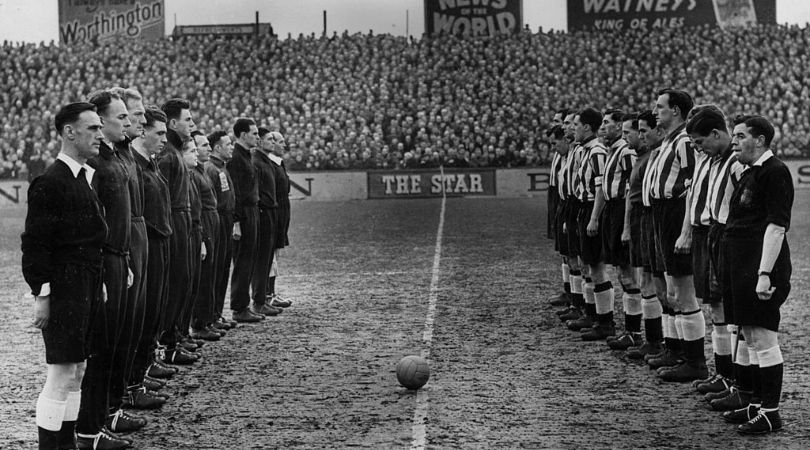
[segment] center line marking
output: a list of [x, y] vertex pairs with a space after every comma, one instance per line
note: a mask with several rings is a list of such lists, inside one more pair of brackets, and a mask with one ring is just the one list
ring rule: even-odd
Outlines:
[[[436, 240], [429, 294], [429, 300], [422, 341], [423, 345], [421, 352], [421, 357], [429, 361], [431, 350], [438, 287], [440, 275], [440, 266], [442, 242], [447, 197], [444, 190], [444, 182], [442, 182], [442, 200]], [[426, 425], [428, 405], [428, 389], [424, 387], [417, 391], [415, 410], [412, 423], [412, 438], [411, 449], [424, 449], [426, 444]], [[439, 167], [443, 177], [443, 168]]]

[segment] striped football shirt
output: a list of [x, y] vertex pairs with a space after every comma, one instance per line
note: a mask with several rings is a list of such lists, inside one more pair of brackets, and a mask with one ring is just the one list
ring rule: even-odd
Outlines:
[[651, 194], [653, 199], [677, 199], [685, 196], [691, 183], [695, 166], [695, 152], [689, 136], [685, 131], [685, 124], [682, 124], [666, 137], [662, 143], [660, 154], [656, 162]]
[[731, 152], [729, 148], [724, 154], [718, 155], [712, 165], [710, 175], [708, 198], [709, 211], [711, 219], [725, 225], [729, 212], [729, 207], [732, 194], [741, 179], [746, 167], [738, 161], [738, 152]]
[[568, 198], [580, 199], [579, 191], [580, 185], [578, 175], [584, 152], [584, 148], [582, 145], [576, 144], [573, 149], [569, 152], [566, 170], [567, 183], [568, 185], [567, 192]]
[[582, 145], [583, 149], [583, 154], [578, 173], [579, 190], [577, 192], [579, 199], [583, 201], [595, 201], [596, 193], [601, 188], [603, 181], [607, 151], [603, 144], [595, 137]]
[[550, 188], [556, 188], [558, 185], [558, 173], [560, 169], [562, 156], [557, 152], [555, 152], [551, 162], [550, 170], [549, 175], [549, 179], [548, 183]]
[[610, 146], [610, 152], [606, 159], [604, 177], [602, 185], [606, 200], [617, 199], [624, 199], [626, 192], [628, 183], [632, 169], [636, 159], [636, 153], [624, 139], [620, 139]]
[[648, 161], [642, 180], [642, 189], [641, 193], [642, 199], [642, 204], [647, 207], [651, 207], [652, 205], [651, 199], [652, 199], [651, 193], [654, 176], [655, 168], [660, 151], [660, 146], [650, 151], [650, 155]]
[[691, 201], [689, 205], [690, 222], [693, 226], [704, 225], [710, 225], [710, 217], [708, 205], [709, 178], [709, 174], [713, 159], [705, 153], [699, 152], [696, 158], [696, 165], [693, 182], [690, 187], [691, 195]]

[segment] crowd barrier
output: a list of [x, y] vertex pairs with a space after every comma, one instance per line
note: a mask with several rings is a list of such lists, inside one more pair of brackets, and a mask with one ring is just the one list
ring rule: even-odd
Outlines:
[[[480, 169], [375, 170], [364, 172], [323, 171], [319, 172], [290, 172], [291, 199], [322, 201], [340, 201], [374, 199], [428, 198], [442, 196], [442, 190], [446, 196], [471, 197], [475, 196], [509, 198], [545, 196], [548, 188], [549, 171], [548, 167], [505, 169], [484, 168]], [[0, 207], [23, 206], [27, 203], [28, 181], [5, 180], [0, 182]], [[788, 160], [787, 164], [793, 176], [795, 189], [810, 189], [810, 160]]]

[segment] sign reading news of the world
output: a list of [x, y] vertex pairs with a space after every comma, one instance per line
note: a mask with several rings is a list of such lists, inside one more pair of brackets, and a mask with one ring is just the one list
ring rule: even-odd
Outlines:
[[518, 32], [522, 27], [522, 0], [424, 0], [426, 32], [430, 35], [445, 34], [473, 36], [486, 36]]
[[568, 31], [589, 30], [609, 30], [679, 28], [687, 26], [708, 25], [724, 28], [776, 23], [776, 0], [568, 0]]
[[163, 38], [165, 34], [165, 7], [164, 0], [59, 0], [59, 11], [60, 43], [69, 45], [95, 41], [101, 41], [114, 37], [122, 37], [136, 39], [156, 39]]

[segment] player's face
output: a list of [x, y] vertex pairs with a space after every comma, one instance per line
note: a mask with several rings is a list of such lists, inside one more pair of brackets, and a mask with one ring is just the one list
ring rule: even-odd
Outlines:
[[591, 130], [589, 125], [582, 123], [579, 115], [575, 115], [573, 123], [574, 131], [574, 137], [576, 141], [581, 142], [585, 137], [589, 135]]
[[210, 144], [206, 136], [201, 136], [197, 135], [199, 136], [195, 136], [195, 142], [198, 152], [198, 160], [200, 163], [204, 163], [210, 160], [211, 148]]
[[564, 118], [563, 122], [563, 126], [566, 137], [571, 141], [575, 140], [574, 139], [574, 120], [575, 114], [569, 114]]
[[659, 125], [666, 129], [674, 122], [676, 114], [678, 113], [674, 108], [669, 106], [669, 94], [661, 94], [657, 99], [653, 111]]
[[282, 156], [286, 146], [286, 142], [283, 136], [279, 134], [271, 133], [271, 135], [274, 135], [274, 144], [272, 150], [274, 154], [278, 156]]
[[130, 139], [134, 139], [142, 136], [143, 134], [146, 123], [145, 114], [145, 108], [143, 102], [140, 100], [129, 100], [126, 104], [130, 120], [132, 125], [127, 129], [127, 134]]
[[558, 139], [554, 138], [553, 143], [554, 151], [558, 152], [560, 155], [565, 156], [569, 153], [569, 143], [567, 139], [563, 136], [563, 137]]
[[606, 116], [603, 120], [602, 127], [604, 130], [605, 139], [609, 142], [614, 142], [622, 137], [621, 122], [614, 121], [612, 117]]
[[102, 118], [104, 136], [110, 141], [114, 143], [118, 143], [125, 139], [128, 129], [131, 125], [126, 107], [123, 101], [119, 99], [113, 99]]
[[193, 168], [197, 166], [198, 158], [198, 154], [196, 145], [193, 140], [189, 140], [184, 143], [182, 153], [183, 159], [185, 163], [188, 168]]
[[274, 144], [272, 133], [268, 133], [261, 137], [260, 138], [260, 145], [263, 150], [270, 152], [273, 150]]
[[732, 137], [732, 151], [739, 151], [739, 160], [741, 164], [752, 165], [761, 154], [759, 153], [760, 147], [764, 146], [764, 137], [755, 138], [750, 132], [750, 128], [744, 124], [735, 125]]
[[242, 133], [243, 139], [248, 148], [253, 148], [258, 146], [259, 140], [258, 127], [255, 125], [251, 125], [249, 131]]
[[698, 150], [712, 157], [715, 156], [723, 150], [726, 146], [726, 145], [721, 138], [721, 133], [717, 130], [712, 130], [708, 135], [702, 136], [696, 132], [690, 133], [690, 138], [692, 142]]
[[87, 159], [98, 155], [100, 146], [104, 136], [102, 132], [103, 125], [99, 116], [95, 111], [83, 111], [76, 122], [77, 123], [66, 125], [65, 130], [69, 140], [72, 135], [72, 140], [77, 150], [79, 157]]
[[219, 150], [218, 154], [224, 161], [228, 161], [232, 158], [233, 148], [233, 143], [228, 135], [224, 135], [220, 141]]
[[158, 121], [155, 121], [152, 127], [148, 127], [144, 129], [143, 139], [144, 141], [144, 146], [150, 154], [154, 155], [162, 151], [167, 141], [167, 130], [166, 123]]
[[173, 119], [169, 122], [173, 130], [178, 133], [182, 140], [187, 140], [191, 138], [191, 133], [195, 126], [191, 113], [189, 109], [183, 109], [180, 113], [180, 117], [177, 119]]
[[555, 125], [561, 125], [563, 122], [564, 117], [563, 116], [561, 113], [555, 113], [555, 114], [552, 119], [552, 126]]
[[623, 139], [627, 142], [630, 147], [637, 150], [640, 146], [640, 135], [639, 130], [633, 129], [633, 121], [623, 121], [621, 131]]

